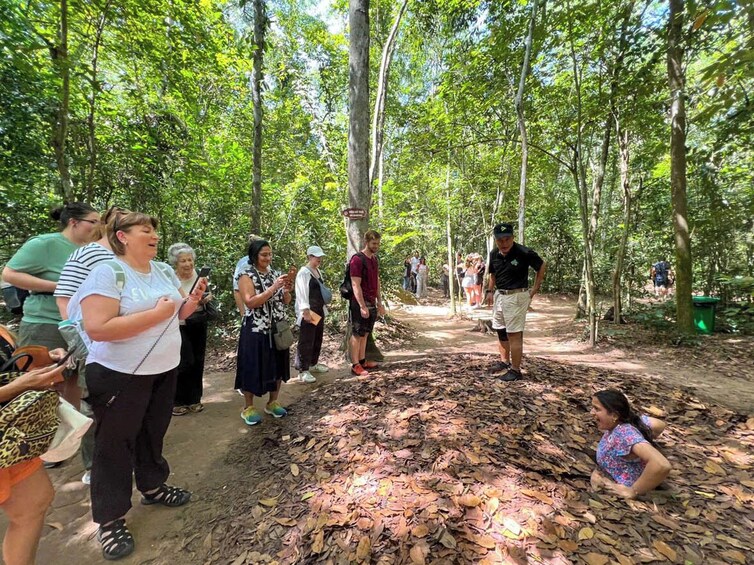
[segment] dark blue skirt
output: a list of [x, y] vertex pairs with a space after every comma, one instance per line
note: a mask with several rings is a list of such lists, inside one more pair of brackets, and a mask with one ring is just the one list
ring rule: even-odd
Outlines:
[[245, 392], [249, 392], [257, 396], [262, 396], [277, 389], [277, 381], [282, 380], [286, 383], [290, 377], [290, 353], [288, 349], [280, 351], [270, 344], [270, 335], [251, 331], [251, 323], [242, 325], [240, 334], [237, 361], [237, 368], [234, 388]]

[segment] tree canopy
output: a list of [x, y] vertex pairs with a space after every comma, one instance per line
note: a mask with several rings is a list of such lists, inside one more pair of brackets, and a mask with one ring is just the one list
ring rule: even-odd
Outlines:
[[[252, 220], [254, 16], [253, 3], [220, 1], [0, 0], [0, 205], [5, 212], [0, 241], [3, 263], [28, 236], [52, 229], [45, 212], [68, 195], [104, 208], [113, 203], [152, 213], [161, 220], [163, 251], [176, 240], [195, 246], [199, 259], [230, 275], [252, 226], [272, 242], [279, 262], [302, 262], [306, 246], [317, 243], [328, 253], [333, 274], [346, 254], [346, 225], [340, 211], [348, 206], [348, 3], [268, 0], [262, 89], [261, 214]], [[385, 90], [381, 161], [374, 187], [369, 225], [383, 233], [384, 269], [395, 268], [414, 247], [427, 256], [433, 273], [447, 260], [446, 217], [449, 208], [453, 251], [485, 251], [493, 223], [518, 218], [522, 146], [516, 107], [528, 29], [533, 24], [530, 66], [521, 95], [528, 140], [528, 173], [525, 208], [526, 242], [550, 262], [547, 290], [578, 291], [585, 259], [590, 253], [596, 293], [608, 293], [625, 231], [622, 292], [634, 291], [646, 283], [650, 264], [674, 253], [670, 181], [670, 93], [666, 66], [669, 8], [666, 2], [630, 0], [608, 3], [591, 0], [542, 1], [532, 23], [533, 1], [417, 0], [408, 3], [398, 29]], [[754, 7], [735, 0], [685, 1], [681, 24], [685, 79], [688, 218], [692, 244], [693, 290], [734, 295], [754, 276], [754, 123], [751, 99], [754, 82]], [[372, 112], [384, 46], [404, 2], [397, 0], [372, 0], [370, 7], [370, 87]], [[632, 199], [632, 215], [625, 216], [625, 180]], [[625, 177], [616, 123], [625, 142]]]

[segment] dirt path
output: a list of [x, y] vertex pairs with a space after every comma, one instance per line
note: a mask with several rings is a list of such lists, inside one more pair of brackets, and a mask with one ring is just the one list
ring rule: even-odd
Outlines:
[[[585, 341], [578, 339], [583, 325], [574, 323], [575, 301], [572, 297], [552, 296], [537, 296], [528, 314], [524, 346], [526, 355], [546, 358], [559, 362], [620, 371], [663, 381], [676, 386], [693, 390], [696, 395], [712, 400], [744, 414], [754, 413], [754, 342], [752, 338], [717, 336], [699, 338], [709, 342], [701, 353], [691, 348], [672, 348], [654, 344], [629, 347], [603, 345], [591, 350]], [[479, 310], [460, 318], [448, 318], [448, 309], [443, 306], [403, 306], [395, 312], [396, 316], [416, 329], [420, 337], [412, 345], [412, 351], [401, 351], [399, 355], [418, 355], [425, 351], [440, 349], [450, 353], [474, 351], [497, 354], [496, 336], [472, 331], [475, 325], [474, 319], [490, 317], [490, 310]], [[733, 359], [733, 355], [720, 348], [718, 358], [705, 357], [706, 351], [728, 342], [744, 353], [745, 357]]]
[[[266, 433], [276, 423], [267, 421], [255, 428], [247, 428], [239, 417], [241, 399], [232, 389], [234, 375], [230, 372], [210, 373], [205, 376], [205, 412], [174, 418], [167, 435], [165, 453], [174, 472], [170, 482], [194, 490], [194, 502], [178, 510], [140, 506], [137, 492], [127, 519], [137, 542], [136, 554], [119, 562], [124, 564], [149, 563], [194, 563], [186, 560], [183, 552], [178, 562], [174, 556], [184, 547], [206, 537], [206, 531], [183, 531], [189, 520], [208, 508], [201, 503], [203, 490], [227, 487], [231, 502], [234, 485], [227, 483], [228, 476], [224, 469], [229, 446], [244, 434]], [[751, 369], [741, 374], [726, 375], [686, 357], [671, 358], [665, 353], [648, 350], [642, 355], [613, 348], [594, 352], [568, 334], [563, 338], [563, 328], [572, 326], [573, 304], [571, 300], [557, 297], [538, 297], [528, 318], [525, 349], [527, 354], [573, 364], [625, 371], [651, 379], [661, 378], [680, 387], [692, 387], [698, 395], [709, 398], [744, 414], [754, 412], [754, 389]], [[103, 562], [98, 544], [93, 538], [95, 527], [90, 518], [88, 488], [79, 481], [84, 470], [77, 458], [50, 472], [57, 493], [43, 535], [37, 563], [52, 564], [83, 564]], [[470, 331], [475, 322], [468, 319], [448, 319], [447, 309], [439, 304], [398, 307], [393, 312], [396, 317], [416, 329], [417, 338], [409, 347], [390, 352], [388, 356], [391, 361], [421, 359], [431, 354], [466, 352], [496, 353], [496, 336]], [[348, 376], [348, 368], [333, 358], [329, 359], [332, 370], [313, 385], [291, 384], [284, 386], [280, 400], [291, 408], [291, 417], [295, 418], [296, 402], [314, 388]], [[4, 533], [7, 521], [0, 519], [0, 534]]]

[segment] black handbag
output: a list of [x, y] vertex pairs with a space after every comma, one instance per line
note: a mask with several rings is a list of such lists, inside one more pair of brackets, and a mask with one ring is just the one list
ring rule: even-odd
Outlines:
[[218, 320], [220, 316], [219, 310], [213, 301], [210, 301], [203, 305], [206, 314], [206, 318], [208, 322], [210, 322]]

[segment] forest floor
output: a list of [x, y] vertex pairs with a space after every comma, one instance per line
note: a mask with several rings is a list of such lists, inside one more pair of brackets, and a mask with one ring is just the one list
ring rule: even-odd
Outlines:
[[[378, 343], [387, 356], [381, 370], [365, 378], [351, 377], [333, 338], [327, 340], [323, 359], [332, 368], [313, 385], [287, 384], [280, 396], [290, 416], [248, 428], [240, 420], [241, 399], [233, 389], [233, 352], [216, 351], [205, 375], [204, 413], [173, 418], [164, 449], [175, 476], [170, 481], [195, 492], [191, 504], [179, 509], [140, 506], [136, 491], [128, 520], [138, 548], [123, 564], [354, 563], [640, 563], [644, 562], [753, 563], [754, 495], [754, 382], [753, 339], [715, 334], [693, 347], [674, 347], [669, 339], [643, 328], [628, 326], [590, 350], [581, 339], [584, 325], [573, 320], [575, 304], [571, 297], [538, 296], [527, 318], [523, 382], [503, 384], [489, 373], [496, 358], [496, 335], [472, 331], [476, 323], [467, 316], [448, 317], [447, 305], [437, 298], [393, 308], [394, 324], [378, 326]], [[659, 444], [675, 468], [663, 489], [630, 503], [587, 489], [598, 433], [588, 413], [591, 393], [609, 386], [622, 388], [642, 411], [666, 418], [669, 425]], [[57, 491], [40, 546], [39, 564], [103, 562], [89, 511], [88, 488], [79, 481], [83, 471], [78, 458], [50, 472]], [[474, 318], [489, 316], [484, 310], [472, 313]]]

